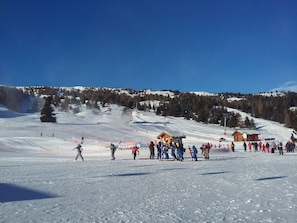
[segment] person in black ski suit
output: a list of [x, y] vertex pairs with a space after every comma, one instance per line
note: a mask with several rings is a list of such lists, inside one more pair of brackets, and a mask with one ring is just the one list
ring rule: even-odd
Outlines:
[[247, 150], [247, 145], [245, 140], [243, 144], [244, 149], [245, 153]]
[[281, 141], [278, 146], [279, 154], [279, 155], [283, 155], [283, 145]]
[[150, 154], [150, 159], [154, 159], [155, 153], [155, 147], [153, 142], [151, 141], [149, 146]]
[[173, 142], [172, 141], [171, 150], [171, 154], [174, 159], [177, 159], [177, 157], [175, 152], [176, 148], [176, 144]]
[[75, 150], [77, 150], [77, 155], [75, 159], [76, 160], [79, 158], [77, 157], [81, 157], [82, 161], [84, 161], [84, 159], [82, 155], [82, 149], [83, 151], [81, 144], [78, 144], [77, 147], [76, 146], [73, 150], [77, 149]]
[[114, 144], [112, 143], [111, 142], [110, 147], [112, 160], [115, 160], [115, 154], [116, 148]]
[[235, 152], [235, 145], [233, 141], [231, 144], [231, 148], [232, 152]]

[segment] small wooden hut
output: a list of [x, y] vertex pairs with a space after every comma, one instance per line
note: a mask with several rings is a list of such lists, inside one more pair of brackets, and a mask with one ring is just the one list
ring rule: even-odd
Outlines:
[[161, 140], [168, 143], [169, 146], [172, 142], [182, 144], [182, 139], [187, 137], [185, 135], [175, 131], [164, 131], [160, 133], [157, 137], [157, 139]]
[[242, 130], [241, 132], [237, 130], [231, 135], [234, 137], [234, 141], [236, 142], [245, 141], [255, 141], [259, 140], [259, 133], [257, 131], [253, 130]]

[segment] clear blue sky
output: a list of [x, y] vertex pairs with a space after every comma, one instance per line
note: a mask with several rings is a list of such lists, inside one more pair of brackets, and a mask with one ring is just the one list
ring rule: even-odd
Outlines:
[[297, 1], [274, 0], [88, 0], [0, 0], [0, 85], [21, 86], [42, 85], [51, 86], [90, 86], [140, 89], [193, 91], [254, 93], [279, 89], [286, 85], [297, 86]]

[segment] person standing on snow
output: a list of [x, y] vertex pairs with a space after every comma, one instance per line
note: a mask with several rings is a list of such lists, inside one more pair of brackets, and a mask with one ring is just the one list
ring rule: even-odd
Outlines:
[[276, 144], [273, 140], [271, 147], [271, 153], [274, 153], [276, 149]]
[[83, 151], [81, 144], [78, 144], [77, 147], [73, 148], [74, 151], [76, 148], [77, 152], [77, 155], [75, 159], [76, 160], [79, 158], [77, 157], [81, 157], [82, 161], [84, 161], [84, 159], [82, 155], [82, 151]]
[[279, 154], [279, 155], [283, 155], [283, 145], [281, 141], [278, 146]]
[[184, 153], [183, 149], [184, 151], [183, 145], [180, 143], [175, 144], [177, 145], [177, 154], [178, 158], [176, 158], [180, 161], [183, 161], [184, 160], [183, 155], [183, 151]]
[[251, 152], [252, 150], [252, 143], [250, 141], [248, 144], [249, 151]]
[[204, 155], [205, 159], [209, 159], [209, 153], [211, 148], [211, 144], [209, 142], [205, 145], [204, 146]]
[[163, 151], [164, 157], [165, 159], [169, 159], [168, 149], [169, 150], [167, 143], [166, 142], [163, 146]]
[[160, 140], [157, 146], [158, 154], [157, 153], [157, 158], [160, 159], [162, 158], [162, 145]]
[[137, 153], [139, 156], [139, 151], [137, 146], [135, 144], [132, 149], [132, 152], [134, 160], [136, 159]]
[[247, 145], [245, 140], [243, 144], [244, 150], [245, 153], [247, 150]]
[[231, 144], [231, 148], [232, 152], [235, 152], [235, 146], [233, 141]]
[[265, 151], [266, 153], [270, 153], [270, 144], [267, 142], [265, 146]]
[[176, 152], [175, 154], [176, 146], [174, 142], [172, 142], [171, 149], [171, 156], [175, 159], [177, 159]]
[[197, 161], [198, 161], [197, 158], [197, 153], [198, 151], [195, 145], [193, 145], [192, 148], [193, 153], [192, 156], [192, 160]]
[[151, 141], [149, 145], [150, 155], [150, 159], [154, 159], [155, 153], [155, 149], [153, 141]]
[[115, 160], [115, 154], [116, 148], [114, 144], [112, 143], [111, 142], [110, 147], [112, 160]]
[[192, 159], [193, 162], [193, 150], [189, 145], [188, 148], [190, 155]]

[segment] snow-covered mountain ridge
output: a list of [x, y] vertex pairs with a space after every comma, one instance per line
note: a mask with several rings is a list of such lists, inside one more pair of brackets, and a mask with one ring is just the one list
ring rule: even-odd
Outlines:
[[[32, 112], [41, 110], [43, 98], [49, 96], [53, 97], [53, 103], [57, 109], [65, 111], [71, 110], [75, 113], [80, 112], [80, 107], [85, 105], [89, 108], [98, 108], [99, 104], [105, 105], [110, 104], [117, 104], [131, 109], [135, 108], [144, 111], [153, 110], [156, 114], [164, 116], [170, 116], [183, 117], [205, 123], [222, 124], [223, 117], [227, 107], [250, 114], [252, 119], [256, 117], [283, 123], [288, 127], [297, 128], [297, 122], [294, 118], [296, 114], [297, 100], [297, 94], [290, 92], [280, 92], [256, 94], [255, 95], [247, 94], [231, 93], [213, 94], [205, 92], [188, 92], [184, 93], [169, 90], [155, 91], [148, 89], [137, 91], [132, 89], [128, 89], [93, 87], [85, 87], [81, 86], [56, 88], [54, 87], [36, 86], [34, 87], [22, 87], [14, 88], [24, 92], [24, 97], [18, 92], [13, 92], [13, 89], [4, 89], [0, 102], [9, 108], [19, 112]], [[242, 126], [239, 119], [231, 125], [231, 127]], [[5, 90], [11, 92], [5, 94]]]

